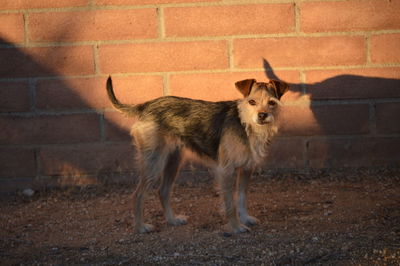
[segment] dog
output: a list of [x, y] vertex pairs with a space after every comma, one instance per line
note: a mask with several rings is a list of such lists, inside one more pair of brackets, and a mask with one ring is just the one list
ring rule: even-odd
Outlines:
[[127, 115], [137, 117], [136, 121], [132, 127], [131, 133], [136, 150], [139, 176], [139, 182], [134, 193], [135, 205], [135, 230], [140, 233], [147, 233], [154, 230], [154, 226], [143, 222], [143, 205], [146, 192], [156, 181], [160, 182], [159, 196], [167, 223], [176, 226], [187, 224], [187, 217], [182, 215], [175, 215], [170, 205], [170, 197], [174, 181], [185, 157], [185, 151], [189, 151], [206, 164], [214, 173], [223, 197], [224, 209], [230, 230], [234, 233], [249, 232], [249, 226], [258, 224], [259, 220], [248, 214], [246, 196], [251, 176], [254, 168], [265, 163], [268, 147], [273, 137], [277, 132], [277, 118], [281, 104], [280, 100], [283, 94], [289, 90], [289, 85], [281, 81], [272, 80], [268, 83], [258, 82], [254, 79], [248, 79], [236, 82], [235, 86], [243, 96], [242, 100], [211, 102], [173, 96], [165, 96], [135, 105], [122, 104], [116, 97], [113, 90], [112, 80], [109, 76], [106, 85], [108, 96], [114, 108]]

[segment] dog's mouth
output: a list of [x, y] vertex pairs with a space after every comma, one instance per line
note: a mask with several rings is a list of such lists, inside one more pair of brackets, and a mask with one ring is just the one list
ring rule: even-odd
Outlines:
[[257, 123], [260, 125], [266, 125], [270, 124], [274, 122], [274, 119], [272, 115], [268, 115], [267, 117], [261, 119], [259, 118], [257, 119]]
[[267, 121], [263, 120], [264, 121], [258, 121], [258, 124], [261, 125], [266, 125], [271, 123], [271, 121]]

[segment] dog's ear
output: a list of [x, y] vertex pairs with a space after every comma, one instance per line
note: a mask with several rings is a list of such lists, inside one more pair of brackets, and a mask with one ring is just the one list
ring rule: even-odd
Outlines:
[[236, 88], [241, 92], [244, 97], [246, 97], [250, 94], [252, 86], [256, 81], [255, 79], [247, 79], [245, 80], [239, 81], [235, 83]]
[[286, 93], [289, 89], [289, 85], [286, 83], [282, 81], [272, 80], [270, 80], [270, 82], [272, 85], [275, 91], [277, 98], [280, 99], [284, 93]]

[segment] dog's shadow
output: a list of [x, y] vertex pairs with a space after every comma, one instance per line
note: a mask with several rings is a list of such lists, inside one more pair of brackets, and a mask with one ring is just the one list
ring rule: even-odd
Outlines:
[[[358, 72], [366, 76], [351, 74], [338, 74], [334, 76], [329, 75], [333, 73], [340, 73], [340, 71], [306, 71], [306, 80], [316, 81], [311, 83], [290, 83], [291, 91], [282, 100], [287, 103], [282, 114], [282, 122], [280, 136], [272, 147], [271, 155], [267, 163], [268, 167], [311, 168], [353, 167], [392, 165], [398, 166], [400, 162], [400, 142], [396, 134], [400, 131], [393, 112], [400, 116], [400, 79], [379, 77], [372, 71], [376, 69], [353, 70], [349, 69], [347, 73]], [[282, 80], [277, 75], [268, 61], [264, 59], [264, 70], [268, 79]], [[385, 75], [398, 77], [397, 68], [387, 68]]]

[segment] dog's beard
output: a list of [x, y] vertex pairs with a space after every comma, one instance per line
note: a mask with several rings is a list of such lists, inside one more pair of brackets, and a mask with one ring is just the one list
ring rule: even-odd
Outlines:
[[[274, 116], [272, 115], [269, 116], [269, 120], [267, 123], [261, 124], [258, 122], [258, 118], [250, 118], [248, 113], [246, 113], [239, 105], [239, 115], [241, 122], [245, 129], [249, 142], [249, 144], [253, 159], [253, 162], [257, 165], [261, 164], [264, 160], [263, 159], [267, 156], [268, 146], [271, 141], [273, 136], [277, 134], [278, 128], [276, 125]], [[246, 118], [248, 119], [246, 122]]]

